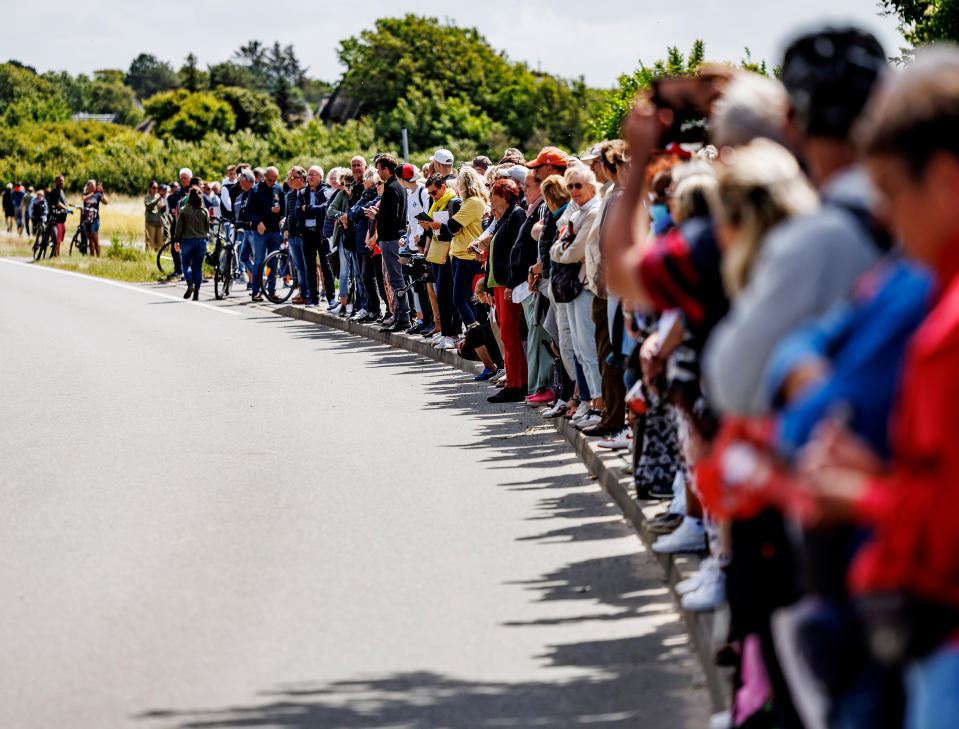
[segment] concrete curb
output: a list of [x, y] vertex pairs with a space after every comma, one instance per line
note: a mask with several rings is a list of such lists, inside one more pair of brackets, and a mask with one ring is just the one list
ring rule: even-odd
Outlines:
[[[717, 668], [714, 661], [714, 612], [687, 612], [681, 608], [674, 586], [699, 568], [700, 556], [689, 554], [661, 555], [652, 551], [651, 546], [658, 536], [648, 530], [648, 520], [663, 509], [662, 501], [640, 501], [632, 496], [632, 478], [629, 472], [631, 462], [617, 453], [598, 448], [598, 439], [587, 438], [562, 417], [552, 421], [558, 432], [563, 435], [635, 529], [639, 537], [663, 568], [665, 579], [686, 622], [687, 629], [703, 668], [712, 703], [717, 711], [730, 706], [728, 671]], [[287, 305], [269, 310], [278, 315], [322, 325], [418, 354], [471, 374], [477, 374], [483, 367], [463, 359], [452, 351], [435, 349], [422, 337], [403, 334], [379, 332], [378, 325], [357, 323], [315, 308]]]

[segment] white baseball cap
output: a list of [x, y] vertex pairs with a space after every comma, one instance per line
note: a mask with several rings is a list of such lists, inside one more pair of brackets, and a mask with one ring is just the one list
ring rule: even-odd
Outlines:
[[453, 154], [448, 149], [437, 149], [430, 160], [443, 165], [452, 165], [454, 162]]

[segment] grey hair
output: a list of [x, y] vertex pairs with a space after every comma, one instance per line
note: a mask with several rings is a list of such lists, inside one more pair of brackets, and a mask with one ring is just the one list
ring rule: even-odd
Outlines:
[[318, 165], [314, 165], [309, 167], [308, 172], [316, 171], [319, 175], [321, 179], [324, 179], [324, 171], [322, 167]]
[[781, 144], [785, 144], [784, 133], [789, 107], [788, 95], [782, 83], [753, 73], [744, 73], [734, 77], [726, 87], [722, 96], [716, 101], [710, 121], [713, 140], [717, 147], [736, 147], [747, 143], [755, 138], [764, 137]]
[[675, 222], [679, 223], [691, 217], [706, 213], [714, 204], [717, 185], [717, 176], [715, 168], [706, 160], [695, 160], [672, 168], [672, 180], [673, 188], [671, 212]]
[[193, 171], [189, 168], [185, 167], [181, 168], [178, 174], [178, 177], [181, 177], [185, 175], [189, 176], [191, 179], [193, 176]]
[[363, 174], [362, 181], [364, 182], [375, 181], [379, 179], [378, 173], [375, 167], [367, 167]]
[[253, 173], [250, 169], [245, 169], [238, 174], [238, 180], [246, 181], [252, 184], [255, 183], [255, 177]]

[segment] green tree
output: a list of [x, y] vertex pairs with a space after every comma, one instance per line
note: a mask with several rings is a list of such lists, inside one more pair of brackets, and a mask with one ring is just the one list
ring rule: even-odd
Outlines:
[[221, 87], [212, 92], [214, 96], [230, 105], [235, 117], [235, 126], [237, 130], [248, 129], [255, 134], [266, 134], [280, 118], [280, 110], [266, 94], [239, 87]]
[[879, 0], [885, 14], [894, 15], [899, 19], [899, 28], [907, 42], [915, 46], [941, 41], [959, 42], [959, 0]]
[[240, 87], [246, 89], [255, 90], [260, 88], [249, 68], [232, 62], [228, 61], [208, 66], [209, 82], [211, 90], [220, 87]]
[[185, 62], [178, 72], [178, 77], [180, 81], [180, 85], [188, 91], [193, 92], [199, 91], [208, 87], [209, 79], [206, 73], [198, 68], [196, 56], [191, 52], [186, 57]]
[[144, 99], [151, 97], [157, 93], [175, 88], [179, 85], [179, 79], [169, 63], [161, 60], [152, 54], [140, 53], [131, 63], [128, 71], [124, 79], [125, 83], [132, 88], [139, 98]]
[[136, 97], [133, 89], [121, 83], [95, 80], [89, 86], [90, 104], [89, 111], [96, 113], [103, 113], [116, 114], [118, 123], [129, 125], [137, 124], [142, 118], [142, 114], [136, 103]]
[[7, 127], [37, 121], [58, 121], [68, 118], [70, 111], [56, 84], [38, 75], [21, 64], [4, 63], [0, 65], [0, 116]]
[[56, 86], [61, 96], [67, 104], [72, 112], [90, 111], [92, 106], [92, 100], [90, 91], [91, 81], [85, 74], [80, 74], [75, 77], [64, 71], [49, 71], [42, 74], [42, 78], [50, 82]]
[[124, 84], [125, 75], [124, 72], [118, 69], [102, 69], [98, 70], [95, 70], [93, 76], [94, 81], [99, 81], [112, 84]]
[[198, 141], [209, 133], [218, 132], [225, 134], [233, 133], [236, 127], [236, 118], [230, 105], [208, 92], [187, 93], [177, 111], [171, 116], [156, 126], [156, 132], [158, 136], [190, 141]]
[[622, 123], [629, 111], [636, 96], [639, 91], [649, 88], [656, 79], [668, 76], [688, 76], [696, 74], [705, 62], [705, 46], [701, 40], [696, 40], [693, 45], [688, 56], [684, 57], [677, 47], [673, 46], [667, 49], [667, 56], [665, 60], [658, 60], [649, 68], [640, 59], [638, 68], [630, 74], [623, 74], [618, 79], [618, 86], [606, 94], [603, 109], [588, 121], [589, 132], [593, 139], [611, 139], [619, 137], [622, 132]]
[[[398, 118], [406, 117], [406, 128], [416, 131], [412, 141], [423, 148], [444, 141], [436, 138], [450, 129], [468, 135], [476, 143], [488, 145], [502, 140], [503, 133], [524, 145], [532, 145], [546, 123], [557, 138], [574, 146], [583, 136], [587, 114], [565, 113], [568, 108], [588, 106], [590, 101], [584, 85], [531, 71], [523, 64], [512, 63], [501, 53], [496, 51], [475, 28], [462, 28], [430, 18], [409, 14], [402, 18], [386, 18], [376, 21], [375, 27], [341, 42], [337, 55], [346, 68], [341, 84], [342, 91], [361, 102], [363, 111], [372, 117], [378, 134], [390, 139], [395, 138]], [[476, 109], [477, 124], [466, 123], [460, 115], [464, 105]], [[405, 98], [407, 107], [399, 106]]]

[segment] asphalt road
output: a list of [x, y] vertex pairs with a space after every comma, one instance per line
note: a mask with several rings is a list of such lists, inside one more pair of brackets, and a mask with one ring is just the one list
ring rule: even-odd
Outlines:
[[127, 286], [0, 260], [0, 587], [0, 728], [75, 729], [217, 727], [480, 729], [498, 727], [704, 727], [709, 703], [679, 619], [650, 557], [565, 443], [528, 408], [486, 404], [489, 387], [432, 361], [303, 322], [291, 321], [241, 302], [196, 304], [180, 300], [181, 287]]

